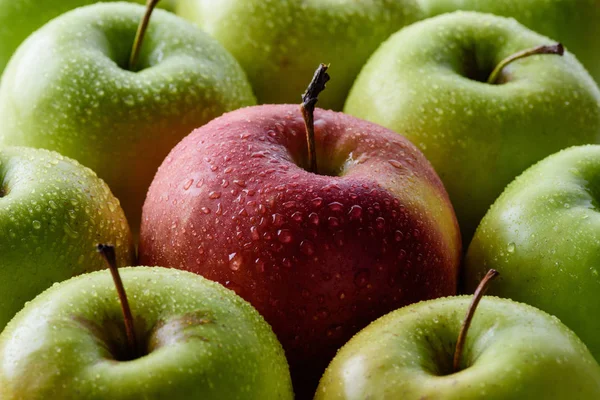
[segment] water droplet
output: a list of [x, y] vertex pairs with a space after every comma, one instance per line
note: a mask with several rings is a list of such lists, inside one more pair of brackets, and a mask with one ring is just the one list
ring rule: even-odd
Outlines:
[[388, 161], [393, 167], [401, 169], [402, 167], [402, 163], [396, 160], [390, 160]]
[[396, 230], [394, 236], [395, 241], [398, 242], [402, 241], [404, 239], [404, 235], [402, 231], [398, 230]]
[[313, 243], [307, 240], [305, 240], [300, 243], [300, 251], [304, 254], [309, 256], [313, 255], [315, 251], [315, 247]]
[[328, 217], [328, 224], [330, 228], [337, 228], [340, 224], [339, 219], [335, 217]]
[[323, 199], [319, 197], [315, 198], [311, 201], [312, 205], [316, 207], [320, 207], [322, 205], [323, 201]]
[[293, 216], [291, 216], [294, 221], [298, 222], [302, 222], [303, 218], [302, 213], [298, 211], [295, 212], [291, 215]]
[[257, 241], [260, 239], [260, 235], [256, 226], [252, 226], [250, 229], [251, 235], [252, 240]]
[[258, 257], [255, 261], [256, 268], [258, 272], [262, 272], [261, 273], [265, 271], [265, 264], [263, 260], [259, 258]]
[[360, 220], [362, 215], [362, 207], [358, 205], [353, 205], [350, 209], [348, 213], [350, 220]]
[[510, 242], [508, 245], [507, 250], [509, 253], [513, 253], [515, 251], [515, 247], [516, 247], [514, 242]]
[[289, 243], [293, 241], [293, 236], [290, 230], [286, 229], [282, 229], [277, 232], [278, 240], [282, 243]]
[[32, 222], [33, 228], [37, 230], [41, 228], [41, 222], [36, 220], [35, 220]]
[[242, 259], [241, 255], [234, 252], [229, 254], [229, 266], [232, 271], [238, 271], [241, 267], [242, 263]]
[[309, 214], [309, 221], [311, 224], [316, 226], [319, 225], [319, 218], [318, 214], [317, 214], [313, 212]]
[[377, 217], [375, 221], [376, 226], [378, 230], [383, 230], [385, 227], [385, 219], [382, 217]]
[[279, 227], [282, 226], [285, 221], [285, 220], [284, 216], [278, 213], [274, 213], [272, 216], [272, 222], [275, 227]]
[[338, 202], [333, 202], [328, 204], [328, 208], [332, 211], [334, 212], [338, 212], [343, 210], [343, 204], [342, 204]]
[[209, 191], [209, 196], [207, 196], [211, 199], [217, 199], [221, 197], [221, 193], [220, 192], [212, 191], [210, 193]]
[[194, 180], [192, 179], [191, 179], [187, 181], [184, 186], [184, 190], [188, 190], [192, 185]]

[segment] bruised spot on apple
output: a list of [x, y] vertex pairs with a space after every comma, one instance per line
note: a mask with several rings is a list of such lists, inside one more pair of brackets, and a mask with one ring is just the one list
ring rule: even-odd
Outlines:
[[309, 172], [304, 121], [297, 105], [267, 105], [236, 110], [196, 130], [175, 147], [159, 169], [149, 191], [143, 210], [139, 252], [141, 262], [193, 271], [233, 289], [257, 308], [271, 325], [282, 342], [293, 370], [296, 387], [315, 387], [319, 376], [338, 348], [360, 329], [376, 318], [403, 305], [426, 299], [455, 294], [461, 249], [460, 235], [454, 212], [441, 182], [424, 156], [406, 139], [380, 126], [339, 113], [317, 109], [314, 117], [318, 174]]

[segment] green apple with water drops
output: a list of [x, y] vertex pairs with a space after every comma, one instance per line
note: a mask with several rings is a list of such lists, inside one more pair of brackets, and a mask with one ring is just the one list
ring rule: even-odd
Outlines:
[[247, 73], [259, 103], [298, 103], [316, 66], [321, 63], [330, 64], [330, 71], [335, 77], [319, 100], [319, 107], [341, 110], [352, 83], [372, 52], [390, 35], [404, 26], [424, 17], [417, 0], [218, 0], [178, 0], [175, 9], [177, 14], [194, 22], [214, 37], [235, 56]]
[[518, 22], [539, 33], [562, 42], [570, 52], [574, 54], [596, 80], [600, 84], [600, 19], [600, 1], [596, 0], [531, 0], [527, 1], [519, 0], [421, 0], [420, 4], [425, 14], [429, 17], [458, 10], [475, 11], [515, 18]]
[[528, 305], [494, 297], [484, 297], [478, 305], [467, 333], [456, 370], [453, 361], [457, 342], [463, 321], [471, 300], [470, 296], [457, 296], [417, 303], [395, 311], [379, 319], [360, 332], [341, 348], [323, 376], [314, 400], [343, 400], [385, 399], [420, 400], [428, 399], [445, 400], [468, 400], [472, 399], [505, 400], [539, 399], [550, 400], [586, 400], [600, 398], [600, 368], [586, 347], [577, 336], [556, 318]]
[[53, 20], [32, 35], [20, 46], [4, 72], [0, 86], [0, 118], [4, 128], [0, 133], [0, 143], [47, 148], [73, 158], [97, 172], [108, 184], [120, 200], [134, 232], [138, 230], [142, 204], [148, 187], [156, 170], [172, 147], [195, 128], [228, 111], [255, 103], [253, 93], [242, 69], [232, 56], [212, 38], [190, 23], [164, 10], [156, 10], [152, 15], [135, 65], [129, 65], [138, 25], [145, 13], [144, 6], [128, 3], [100, 3], [73, 10]]
[[118, 244], [117, 260], [119, 265], [129, 265], [135, 260], [130, 230], [122, 209], [106, 184], [89, 169], [72, 160], [51, 151], [21, 147], [0, 147], [0, 331], [25, 303], [55, 283], [86, 272], [105, 268], [105, 263], [96, 255], [95, 246], [98, 240]]
[[73, 400], [164, 400], [185, 400], [255, 399], [292, 400], [293, 395], [289, 371], [282, 347], [270, 327], [252, 306], [224, 287], [192, 273], [158, 267], [136, 267], [121, 269], [122, 285], [127, 295], [137, 345], [135, 353], [129, 345], [119, 298], [109, 271], [105, 270], [79, 276], [52, 287], [27, 305], [8, 325], [0, 336], [0, 397], [4, 400], [46, 400], [50, 399]]
[[[52, 19], [70, 10], [83, 6], [99, 2], [99, 0], [46, 0], [42, 2], [35, 0], [0, 0], [0, 74], [17, 48], [28, 36]], [[173, 9], [173, 1], [163, 0], [160, 5], [165, 8], [169, 9]], [[129, 0], [138, 3], [144, 3], [144, 0]], [[102, 0], [105, 1], [115, 1], [113, 0]]]
[[[468, 250], [464, 272], [464, 281], [468, 290], [472, 290], [480, 276], [490, 267], [504, 272], [489, 291], [494, 294], [530, 304], [557, 316], [584, 341], [596, 359], [600, 361], [600, 320], [596, 317], [600, 304], [600, 145], [573, 147], [548, 157], [526, 171], [510, 184], [485, 215]], [[565, 130], [563, 134], [571, 134], [572, 130]]]
[[[559, 150], [574, 145], [597, 143], [600, 139], [600, 91], [586, 70], [571, 53], [533, 55], [504, 64], [508, 57], [529, 49], [556, 44], [554, 40], [535, 33], [512, 19], [474, 12], [456, 12], [428, 19], [412, 25], [391, 36], [368, 61], [356, 81], [346, 103], [344, 112], [378, 123], [405, 136], [419, 147], [433, 165], [445, 185], [455, 209], [465, 244], [469, 242], [482, 217], [507, 184], [530, 165]], [[505, 65], [498, 73], [491, 74], [497, 67]]]

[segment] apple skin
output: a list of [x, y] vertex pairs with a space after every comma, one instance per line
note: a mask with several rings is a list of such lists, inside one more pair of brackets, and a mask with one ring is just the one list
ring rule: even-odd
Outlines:
[[136, 259], [129, 226], [117, 199], [113, 196], [108, 187], [94, 172], [72, 160], [47, 150], [18, 147], [0, 147], [0, 255], [0, 332], [25, 303], [55, 283], [86, 272], [106, 268], [105, 263], [96, 255], [95, 246], [99, 241], [118, 245], [117, 258], [118, 265], [129, 265]]
[[421, 149], [442, 179], [455, 208], [465, 245], [469, 242], [482, 217], [507, 184], [530, 165], [559, 150], [574, 145], [597, 143], [600, 139], [600, 91], [593, 80], [572, 54], [566, 52], [564, 56], [542, 55], [519, 60], [507, 66], [501, 75], [500, 84], [491, 85], [477, 80], [485, 80], [500, 61], [518, 51], [555, 42], [531, 31], [511, 19], [473, 12], [456, 12], [432, 18], [412, 25], [395, 34], [379, 48], [362, 70], [353, 87], [344, 109], [349, 114], [381, 124], [405, 136]]
[[[99, 0], [45, 0], [42, 5], [38, 0], [0, 0], [0, 74], [19, 45], [32, 33], [54, 18], [66, 12], [79, 7], [96, 3]], [[169, 1], [164, 0], [159, 3], [159, 7], [163, 7], [169, 9], [173, 9], [174, 5]], [[145, 0], [129, 0], [139, 3], [145, 3]]]
[[421, 0], [420, 4], [425, 14], [429, 17], [458, 10], [483, 12], [502, 16], [515, 18], [518, 22], [539, 33], [559, 41], [567, 47], [587, 69], [595, 80], [600, 83], [600, 24], [600, 0], [553, 0], [533, 1], [511, 0]]
[[543, 399], [548, 400], [583, 400], [600, 398], [600, 368], [588, 350], [578, 337], [556, 318], [528, 305], [494, 297], [484, 297], [477, 308], [466, 338], [460, 372], [451, 373], [455, 345], [472, 296], [461, 296], [423, 302], [397, 310], [377, 320], [352, 338], [338, 353], [329, 366], [320, 383], [315, 400], [351, 399], [456, 400], [482, 399], [497, 400]]
[[177, 14], [194, 22], [215, 38], [234, 55], [247, 73], [259, 103], [297, 103], [314, 71], [320, 63], [330, 64], [330, 71], [334, 77], [327, 90], [320, 95], [319, 106], [328, 109], [341, 110], [351, 86], [363, 65], [380, 44], [400, 28], [424, 17], [417, 0], [279, 0], [275, 1], [249, 0], [178, 0], [175, 9]]
[[230, 287], [256, 307], [271, 325], [281, 341], [289, 360], [296, 390], [314, 394], [318, 378], [339, 347], [355, 333], [374, 319], [398, 307], [421, 300], [455, 294], [461, 251], [460, 234], [451, 204], [439, 179], [423, 155], [406, 139], [382, 127], [339, 113], [317, 109], [315, 116], [316, 146], [320, 175], [302, 169], [307, 157], [304, 123], [298, 105], [265, 105], [242, 109], [227, 114], [194, 131], [174, 148], [158, 171], [149, 191], [143, 210], [139, 254], [142, 263], [190, 270]]
[[125, 347], [125, 333], [119, 300], [110, 272], [106, 270], [80, 276], [54, 286], [27, 305], [9, 324], [0, 337], [0, 397], [7, 400], [26, 399], [102, 400], [165, 399], [293, 399], [290, 375], [283, 349], [268, 325], [255, 309], [232, 292], [195, 274], [158, 267], [138, 267], [120, 269], [135, 321], [137, 337], [143, 342], [145, 355], [126, 362], [119, 355]]
[[582, 339], [596, 359], [600, 361], [600, 321], [592, 317], [600, 307], [600, 215], [598, 211], [598, 184], [600, 180], [600, 146], [576, 146], [548, 157], [526, 171], [509, 185], [485, 216], [477, 230], [467, 254], [464, 275], [467, 290], [472, 290], [485, 269], [494, 268], [503, 272], [490, 289], [490, 293], [528, 303], [558, 317]]
[[233, 57], [214, 40], [191, 24], [163, 10], [156, 10], [152, 16], [135, 73], [122, 68], [128, 62], [136, 30], [145, 8], [139, 5], [126, 3], [104, 3], [76, 9], [53, 20], [27, 39], [19, 48], [4, 72], [0, 86], [0, 117], [4, 128], [0, 133], [0, 143], [48, 148], [75, 159], [97, 172], [120, 200], [134, 232], [138, 231], [142, 204], [154, 173], [170, 149], [193, 129], [228, 111], [256, 103], [243, 71]]

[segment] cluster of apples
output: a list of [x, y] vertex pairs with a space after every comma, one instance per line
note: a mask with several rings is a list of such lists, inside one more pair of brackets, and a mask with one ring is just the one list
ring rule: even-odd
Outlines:
[[[0, 0], [0, 239], [0, 399], [386, 399], [600, 399], [600, 322], [593, 317], [600, 306], [600, 145], [600, 64], [600, 1], [313, 0], [148, 0], [146, 5], [118, 2], [93, 4], [93, 0], [49, 1], [43, 5], [26, 0]], [[489, 290], [500, 297], [481, 298], [496, 270], [501, 274]], [[456, 296], [460, 289], [475, 296]]]

